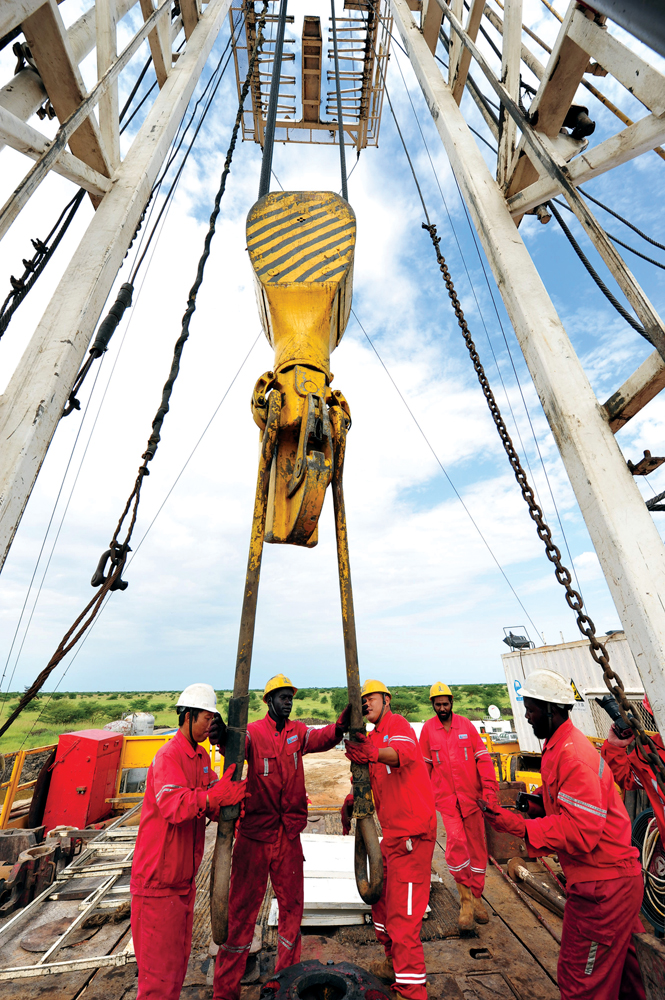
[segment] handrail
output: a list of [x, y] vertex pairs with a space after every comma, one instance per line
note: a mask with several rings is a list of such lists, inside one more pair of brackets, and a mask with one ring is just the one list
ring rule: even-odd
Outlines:
[[32, 787], [37, 784], [37, 778], [28, 782], [20, 783], [20, 778], [25, 760], [29, 756], [57, 749], [57, 743], [45, 746], [17, 751], [11, 775], [8, 781], [0, 783], [0, 790], [6, 788], [7, 790], [0, 814], [0, 829], [6, 829], [17, 791]]

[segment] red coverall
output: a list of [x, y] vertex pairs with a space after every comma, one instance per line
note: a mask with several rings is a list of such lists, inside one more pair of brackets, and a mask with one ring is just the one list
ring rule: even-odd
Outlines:
[[207, 788], [218, 780], [207, 753], [200, 745], [194, 748], [179, 730], [173, 739], [160, 748], [148, 770], [146, 788], [132, 869], [130, 888], [132, 896], [131, 928], [138, 967], [138, 1000], [178, 1000], [185, 976], [191, 948], [193, 911], [196, 891], [194, 880], [204, 852], [205, 816], [217, 820], [219, 808], [206, 808]]
[[[621, 741], [611, 730], [610, 736], [601, 749], [601, 754], [613, 772], [615, 781], [624, 792], [641, 787], [646, 793], [654, 812], [662, 843], [665, 844], [665, 804], [650, 766], [642, 758], [634, 740]], [[659, 755], [665, 761], [665, 750], [660, 734], [651, 737], [659, 750]]]
[[488, 856], [483, 816], [476, 802], [479, 797], [484, 798], [491, 804], [498, 803], [498, 786], [492, 761], [484, 743], [472, 723], [466, 718], [453, 714], [449, 732], [436, 715], [424, 724], [420, 738], [420, 747], [426, 763], [431, 766], [431, 780], [436, 806], [441, 814], [446, 830], [446, 860], [449, 870], [457, 883], [470, 887], [474, 896], [480, 898], [483, 893]]
[[403, 716], [395, 715], [388, 709], [367, 739], [380, 749], [390, 747], [399, 754], [399, 767], [377, 762], [369, 765], [372, 792], [383, 834], [381, 847], [384, 863], [384, 886], [381, 898], [372, 910], [375, 931], [394, 967], [396, 992], [410, 1000], [427, 1000], [425, 959], [420, 936], [422, 919], [429, 901], [431, 865], [436, 833], [436, 813], [431, 783], [420, 752], [415, 732]]
[[547, 817], [526, 820], [526, 837], [530, 856], [535, 857], [555, 850], [566, 877], [567, 895], [557, 976], [562, 1000], [644, 1000], [645, 995], [632, 938], [633, 932], [644, 932], [638, 917], [643, 893], [643, 884], [637, 849], [631, 845], [631, 827], [629, 818], [615, 788], [611, 770], [589, 741], [568, 719], [545, 743], [541, 767], [543, 802]]
[[302, 758], [304, 754], [329, 750], [341, 740], [343, 733], [333, 724], [316, 730], [298, 721], [288, 720], [280, 733], [274, 721], [268, 715], [248, 726], [245, 752], [248, 765], [245, 811], [234, 846], [229, 897], [229, 926], [227, 939], [216, 955], [213, 1000], [239, 1000], [240, 981], [244, 972], [258, 914], [269, 876], [279, 905], [277, 971], [299, 962], [301, 948], [300, 931], [303, 909], [303, 854], [299, 835], [307, 823], [307, 802]]

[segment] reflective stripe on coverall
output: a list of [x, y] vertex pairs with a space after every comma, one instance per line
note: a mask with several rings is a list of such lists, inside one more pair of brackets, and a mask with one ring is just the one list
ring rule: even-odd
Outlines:
[[562, 942], [557, 975], [562, 1000], [644, 1000], [645, 996], [631, 934], [643, 931], [638, 915], [642, 899], [642, 878], [637, 849], [631, 845], [631, 823], [614, 785], [612, 772], [584, 734], [568, 719], [544, 745], [541, 767], [543, 801], [546, 817], [526, 820], [526, 838], [530, 856], [534, 858], [556, 850], [567, 881], [567, 900], [564, 914]]
[[279, 904], [277, 971], [298, 961], [300, 953], [300, 926], [303, 908], [303, 858], [299, 835], [307, 824], [307, 804], [302, 755], [329, 750], [339, 742], [343, 734], [334, 724], [317, 729], [289, 719], [280, 733], [270, 715], [248, 725], [245, 754], [248, 762], [245, 814], [240, 822], [238, 836], [234, 846], [229, 901], [229, 927], [226, 945], [219, 948], [216, 960], [213, 997], [217, 1000], [237, 1000], [240, 994], [240, 985], [253, 935], [255, 922], [270, 876]]
[[218, 780], [210, 765], [210, 757], [200, 745], [194, 748], [179, 729], [172, 740], [159, 749], [148, 771], [130, 883], [132, 898], [131, 926], [138, 967], [138, 1000], [177, 1000], [185, 977], [190, 950], [195, 889], [194, 879], [203, 855], [206, 815], [216, 820], [220, 809], [207, 809], [207, 788]]
[[476, 800], [480, 797], [491, 803], [498, 801], [498, 786], [492, 761], [485, 744], [471, 721], [453, 713], [448, 732], [436, 714], [424, 724], [420, 738], [420, 747], [426, 763], [432, 767], [431, 780], [436, 806], [441, 814], [446, 830], [446, 861], [450, 872], [457, 883], [470, 887], [474, 896], [478, 898], [483, 894], [488, 857], [484, 821]]
[[376, 936], [393, 962], [396, 980], [393, 989], [408, 1000], [427, 1000], [425, 959], [420, 936], [422, 920], [429, 898], [431, 865], [436, 833], [436, 814], [431, 784], [414, 731], [404, 717], [394, 714], [388, 710], [367, 738], [380, 749], [390, 747], [399, 754], [399, 766], [390, 766], [379, 762], [370, 764], [370, 782], [379, 820], [383, 831], [382, 852], [384, 860], [384, 886], [381, 900], [372, 909]]

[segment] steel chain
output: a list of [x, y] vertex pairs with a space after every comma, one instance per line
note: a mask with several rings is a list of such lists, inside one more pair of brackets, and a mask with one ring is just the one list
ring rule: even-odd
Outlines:
[[633, 714], [620, 677], [610, 666], [609, 655], [605, 646], [597, 637], [594, 623], [585, 612], [582, 597], [573, 587], [570, 571], [562, 562], [560, 550], [553, 541], [551, 532], [529, 482], [500, 411], [470, 332], [450, 274], [445, 260], [440, 250], [440, 239], [435, 225], [423, 223], [421, 227], [429, 232], [448, 294], [490, 411], [531, 517], [536, 524], [538, 537], [544, 542], [547, 557], [554, 566], [556, 579], [564, 587], [567, 604], [575, 613], [579, 630], [589, 640], [591, 656], [602, 669], [605, 684], [618, 703], [622, 719], [630, 725], [641, 748], [646, 749], [645, 755], [661, 790], [665, 794], [665, 764], [657, 752], [658, 748]]

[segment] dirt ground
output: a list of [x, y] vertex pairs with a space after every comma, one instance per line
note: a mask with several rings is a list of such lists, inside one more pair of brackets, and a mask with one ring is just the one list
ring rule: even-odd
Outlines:
[[313, 805], [340, 805], [351, 790], [350, 779], [350, 763], [342, 750], [334, 749], [326, 753], [305, 755], [303, 759], [306, 786], [307, 792]]

